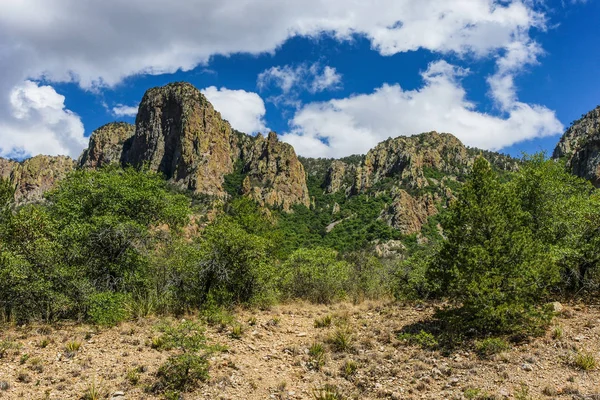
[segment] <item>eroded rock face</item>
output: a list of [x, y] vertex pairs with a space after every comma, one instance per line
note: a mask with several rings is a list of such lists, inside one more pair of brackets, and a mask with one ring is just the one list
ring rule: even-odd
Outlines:
[[325, 192], [329, 194], [338, 192], [339, 191], [346, 191], [351, 188], [355, 178], [356, 168], [354, 165], [350, 165], [342, 161], [334, 160], [329, 168], [327, 172], [325, 183]]
[[243, 192], [264, 205], [280, 207], [287, 211], [295, 204], [310, 205], [304, 170], [292, 147], [277, 140], [276, 134], [272, 133], [266, 138], [261, 135], [255, 138], [233, 130], [198, 89], [187, 83], [175, 83], [151, 89], [146, 92], [140, 104], [135, 126], [119, 123], [105, 125], [93, 133], [89, 147], [80, 158], [79, 166], [90, 168], [97, 168], [107, 164], [118, 162], [124, 166], [129, 164], [138, 167], [145, 165], [154, 171], [163, 173], [166, 178], [182, 187], [195, 192], [217, 197], [225, 197], [224, 182], [226, 175], [233, 173], [236, 165], [241, 164], [248, 179], [244, 181]]
[[199, 193], [217, 196], [225, 196], [223, 185], [225, 175], [233, 172], [233, 166], [231, 142], [232, 130], [230, 126], [213, 107], [198, 89], [187, 83], [174, 83], [165, 86], [151, 89], [146, 92], [140, 104], [136, 120], [136, 131], [131, 142], [131, 147], [123, 153], [122, 162], [138, 167], [146, 163], [151, 170], [162, 172], [169, 179], [181, 186]]
[[387, 224], [407, 235], [420, 232], [422, 227], [427, 221], [429, 217], [438, 213], [437, 205], [441, 200], [435, 195], [428, 194], [415, 198], [403, 189], [396, 189], [392, 191], [393, 200], [391, 204], [384, 210], [380, 218], [386, 221]]
[[445, 173], [458, 175], [467, 171], [473, 160], [468, 155], [466, 147], [453, 135], [444, 133], [430, 132], [414, 136], [391, 139], [381, 143], [367, 153], [364, 163], [357, 171], [354, 191], [358, 193], [363, 192], [387, 178], [393, 178], [406, 187], [415, 188], [422, 188], [428, 186], [427, 171], [432, 170], [441, 171]]
[[254, 141], [247, 143], [242, 150], [241, 155], [244, 166], [244, 170], [247, 174], [243, 184], [243, 193], [251, 197], [261, 204], [277, 207], [281, 207], [284, 211], [289, 211], [294, 204], [303, 204], [308, 207], [310, 206], [310, 199], [306, 183], [305, 169], [298, 159], [292, 146], [286, 143], [280, 142], [274, 132], [270, 132], [266, 138], [259, 134]]
[[13, 161], [4, 159], [0, 159], [0, 176], [4, 179], [9, 179], [15, 188], [15, 201], [18, 205], [29, 203], [37, 202], [42, 200], [44, 193], [54, 188], [59, 181], [65, 178], [68, 173], [75, 169], [76, 164], [74, 160], [69, 157], [63, 156], [49, 156], [40, 155], [27, 159], [20, 163]]
[[121, 158], [124, 151], [127, 152], [131, 141], [135, 133], [135, 126], [124, 122], [108, 123], [94, 131], [90, 137], [89, 146], [82, 154], [79, 159], [78, 163], [80, 167], [96, 169], [111, 164], [121, 164]]
[[585, 115], [568, 129], [559, 142], [553, 153], [553, 158], [565, 158], [568, 166], [575, 175], [582, 177], [591, 181], [596, 187], [600, 187], [600, 106]]

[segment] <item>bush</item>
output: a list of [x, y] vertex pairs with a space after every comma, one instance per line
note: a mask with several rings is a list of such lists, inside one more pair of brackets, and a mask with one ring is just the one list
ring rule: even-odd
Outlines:
[[284, 296], [305, 299], [315, 303], [322, 303], [327, 304], [345, 297], [347, 285], [349, 277], [350, 267], [346, 262], [337, 260], [337, 254], [333, 249], [318, 248], [314, 249], [300, 249], [294, 252], [282, 266], [281, 290]]
[[188, 391], [197, 387], [198, 383], [208, 379], [208, 362], [205, 356], [189, 353], [170, 356], [165, 363], [160, 366], [157, 373], [158, 381], [155, 385], [155, 391]]
[[483, 357], [488, 357], [500, 353], [509, 349], [510, 345], [504, 340], [500, 338], [487, 338], [480, 341], [475, 342], [475, 347], [478, 354]]
[[95, 324], [103, 326], [113, 326], [127, 319], [129, 316], [125, 306], [128, 296], [120, 293], [102, 292], [93, 294], [90, 298], [89, 297], [87, 314], [90, 321]]

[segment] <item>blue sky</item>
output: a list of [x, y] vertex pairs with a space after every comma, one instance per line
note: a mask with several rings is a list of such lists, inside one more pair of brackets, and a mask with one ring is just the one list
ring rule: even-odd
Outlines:
[[387, 138], [433, 130], [453, 133], [468, 145], [516, 154], [544, 150], [550, 152], [569, 123], [600, 104], [600, 23], [600, 1], [594, 0], [502, 0], [374, 0], [368, 3], [331, 0], [276, 1], [208, 0], [113, 0], [82, 2], [74, 0], [0, 0], [0, 115], [0, 156], [20, 158], [41, 153], [78, 155], [87, 144], [87, 137], [97, 127], [115, 120], [134, 121], [136, 107], [147, 88], [185, 80], [199, 87], [234, 128], [251, 133], [272, 129], [304, 156], [337, 157], [364, 152]]

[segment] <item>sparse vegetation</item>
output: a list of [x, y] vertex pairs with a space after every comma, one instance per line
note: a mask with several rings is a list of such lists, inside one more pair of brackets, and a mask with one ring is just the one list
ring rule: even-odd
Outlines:
[[342, 327], [338, 327], [328, 339], [327, 341], [331, 346], [334, 351], [339, 352], [350, 352], [353, 348], [353, 344], [354, 340], [352, 330], [347, 325]]
[[573, 361], [573, 365], [578, 369], [585, 371], [590, 371], [596, 369], [597, 365], [597, 361], [593, 354], [586, 352], [579, 351], [575, 356]]
[[332, 323], [332, 316], [330, 315], [323, 316], [325, 317], [315, 319], [314, 323], [314, 327], [317, 328], [323, 328], [330, 327]]

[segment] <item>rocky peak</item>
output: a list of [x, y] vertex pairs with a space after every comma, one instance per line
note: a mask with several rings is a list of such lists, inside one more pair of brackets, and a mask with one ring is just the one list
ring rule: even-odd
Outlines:
[[89, 146], [81, 155], [78, 162], [79, 166], [83, 168], [99, 168], [106, 165], [114, 163], [120, 164], [122, 155], [124, 151], [126, 152], [135, 133], [135, 126], [124, 122], [117, 122], [107, 124], [94, 131], [90, 137]]
[[244, 194], [248, 195], [261, 204], [279, 207], [288, 212], [294, 204], [303, 204], [308, 207], [310, 206], [310, 199], [306, 183], [306, 178], [304, 168], [291, 145], [279, 141], [275, 132], [270, 132], [266, 138], [260, 134], [251, 142], [247, 142], [242, 151], [242, 159], [246, 175], [242, 189]]
[[453, 135], [445, 133], [430, 132], [417, 135], [386, 140], [368, 152], [362, 166], [358, 169], [354, 188], [354, 192], [363, 192], [386, 178], [393, 178], [412, 188], [422, 188], [428, 186], [427, 172], [431, 169], [450, 174], [459, 175], [465, 172], [472, 161], [468, 155], [466, 147]]
[[123, 162], [138, 167], [145, 164], [152, 170], [161, 172], [169, 179], [181, 186], [199, 193], [217, 196], [224, 196], [223, 183], [225, 175], [233, 171], [233, 161], [231, 155], [231, 143], [232, 129], [199, 90], [187, 83], [173, 83], [162, 87], [152, 88], [146, 92], [140, 104], [136, 120], [135, 134], [132, 139], [130, 148], [124, 152], [122, 158]]
[[553, 153], [553, 159], [565, 158], [568, 166], [575, 175], [588, 179], [597, 187], [600, 187], [600, 105], [593, 110], [583, 116], [572, 124], [560, 140]]
[[39, 155], [20, 162], [13, 161], [0, 158], [0, 177], [7, 179], [12, 183], [15, 188], [15, 202], [18, 204], [37, 202], [43, 199], [43, 194], [48, 191], [54, 188], [59, 181], [65, 178], [67, 174], [75, 168], [76, 164], [74, 160], [66, 156], [51, 156]]

